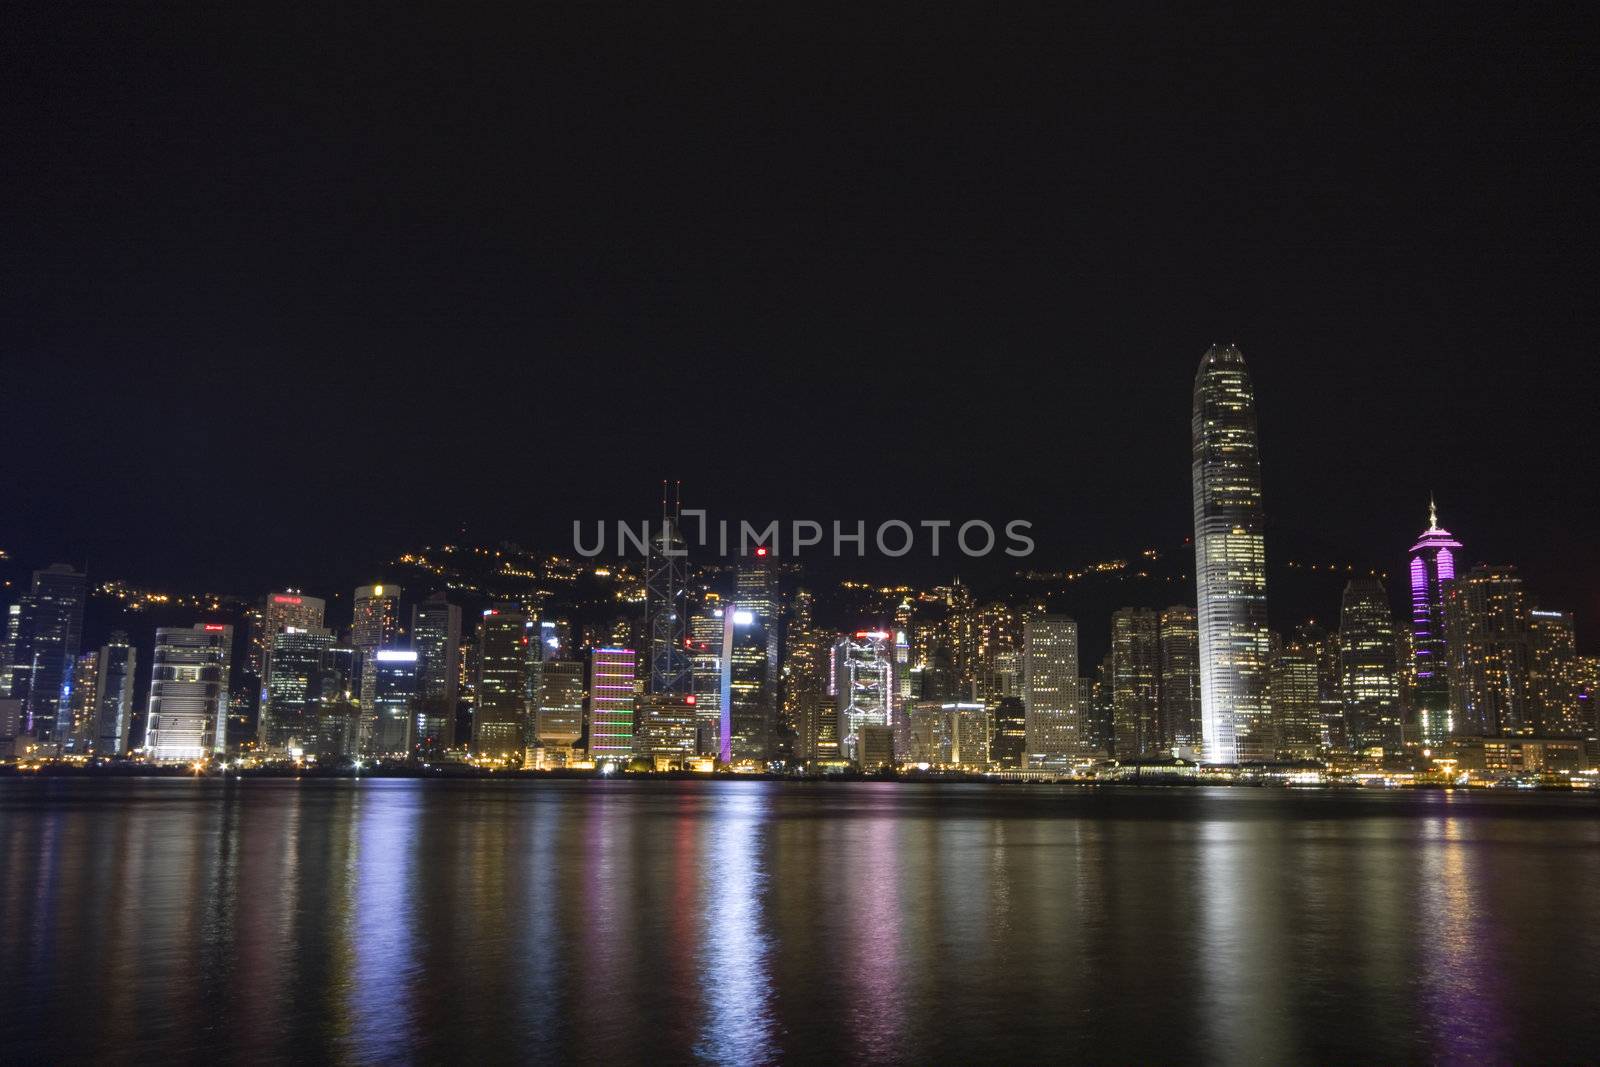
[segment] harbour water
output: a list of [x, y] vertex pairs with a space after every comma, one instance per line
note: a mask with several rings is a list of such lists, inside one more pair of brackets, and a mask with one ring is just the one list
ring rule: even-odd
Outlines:
[[814, 1062], [1567, 1062], [1600, 1058], [1600, 802], [1586, 795], [1047, 787], [743, 781], [556, 781], [0, 780], [0, 1061], [190, 1062]]

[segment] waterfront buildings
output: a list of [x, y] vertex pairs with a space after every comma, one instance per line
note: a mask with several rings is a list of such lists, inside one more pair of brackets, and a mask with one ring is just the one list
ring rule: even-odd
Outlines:
[[1380, 748], [1389, 754], [1400, 752], [1402, 737], [1399, 685], [1396, 659], [1397, 645], [1387, 592], [1378, 578], [1351, 579], [1343, 593], [1339, 630], [1341, 691], [1347, 735], [1351, 747], [1357, 750]]
[[1407, 686], [1416, 717], [1418, 740], [1424, 745], [1438, 745], [1454, 731], [1450, 680], [1450, 656], [1444, 607], [1446, 586], [1455, 579], [1461, 543], [1438, 524], [1436, 508], [1430, 499], [1428, 527], [1409, 550], [1409, 574], [1410, 599], [1409, 640], [1410, 661], [1407, 665]]
[[229, 624], [199, 623], [188, 629], [161, 627], [156, 632], [147, 720], [145, 753], [147, 758], [157, 763], [184, 762], [206, 759], [223, 752], [233, 629]]
[[1023, 699], [1025, 710], [1025, 744], [1028, 765], [1062, 765], [1067, 761], [1087, 755], [1089, 750], [1082, 723], [1082, 709], [1079, 697], [1078, 630], [1075, 620], [1062, 615], [1038, 614], [1027, 619], [1023, 631]]
[[1192, 414], [1194, 537], [1204, 759], [1213, 764], [1270, 758], [1273, 745], [1267, 678], [1270, 644], [1267, 615], [1264, 523], [1254, 390], [1241, 352], [1232, 345], [1213, 345], [1204, 355], [1195, 379]]

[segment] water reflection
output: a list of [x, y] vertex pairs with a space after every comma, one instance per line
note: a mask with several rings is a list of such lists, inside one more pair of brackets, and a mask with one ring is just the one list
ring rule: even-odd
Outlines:
[[[1495, 990], [1503, 972], [1497, 956], [1497, 932], [1485, 919], [1486, 903], [1481, 897], [1488, 887], [1474, 884], [1469, 824], [1447, 812], [1423, 821], [1423, 845], [1417, 858], [1420, 873], [1418, 907], [1421, 960], [1418, 977], [1422, 989], [1420, 1017], [1428, 1021], [1438, 1058], [1503, 1063], [1513, 1051], [1504, 1044], [1509, 1032]], [[1440, 801], [1448, 810], [1455, 797], [1445, 797]], [[1449, 1020], [1449, 1026], [1437, 1026], [1440, 1020]]]
[[769, 940], [763, 915], [766, 876], [763, 862], [767, 793], [758, 783], [737, 783], [721, 792], [701, 846], [700, 915], [698, 982], [704, 1004], [704, 1025], [694, 1048], [697, 1057], [714, 1063], [743, 1064], [768, 1062], [774, 1054], [771, 980], [768, 970]]
[[1133, 792], [720, 782], [684, 783], [0, 781], [0, 1013], [6, 1062], [222, 1058], [252, 1062], [462, 1060], [1013, 1062], [1050, 1056], [1097, 1061], [1571, 1061], [1599, 1048], [1600, 822], [1584, 797], [1277, 795], [1259, 791]]
[[402, 782], [374, 782], [361, 789], [353, 817], [357, 840], [350, 852], [351, 902], [347, 928], [352, 959], [352, 975], [345, 992], [350, 1029], [349, 1045], [356, 1058], [363, 1061], [392, 1061], [401, 1057], [413, 1041], [408, 1027], [414, 1017], [413, 986], [418, 977], [413, 931], [416, 920], [413, 898], [415, 854], [411, 846], [421, 796]]

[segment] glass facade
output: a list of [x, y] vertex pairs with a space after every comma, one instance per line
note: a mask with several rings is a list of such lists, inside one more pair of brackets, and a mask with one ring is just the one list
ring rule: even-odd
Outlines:
[[1270, 758], [1275, 749], [1268, 695], [1269, 633], [1267, 615], [1263, 511], [1254, 391], [1241, 351], [1231, 345], [1210, 347], [1202, 359], [1195, 383], [1192, 421], [1194, 526], [1204, 761], [1223, 764]]

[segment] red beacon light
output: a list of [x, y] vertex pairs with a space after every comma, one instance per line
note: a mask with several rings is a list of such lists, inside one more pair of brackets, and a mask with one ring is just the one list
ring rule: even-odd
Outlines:
[[764, 557], [768, 555], [768, 549], [764, 546], [757, 546], [754, 553], [759, 557]]

